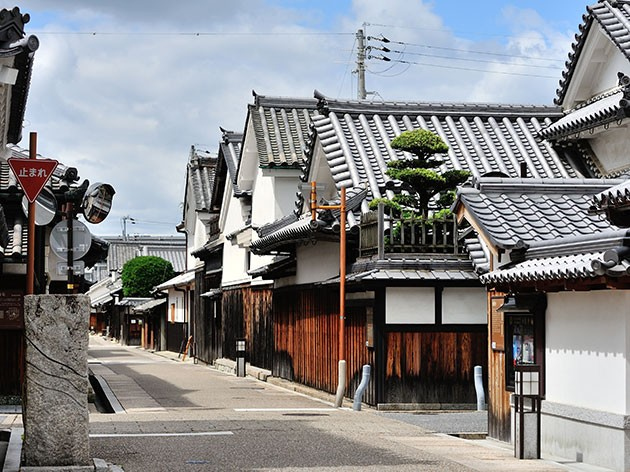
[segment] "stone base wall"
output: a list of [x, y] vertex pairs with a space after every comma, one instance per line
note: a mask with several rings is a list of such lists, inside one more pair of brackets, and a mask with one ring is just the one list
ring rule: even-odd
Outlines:
[[89, 445], [88, 378], [87, 354], [88, 350], [90, 301], [86, 295], [27, 295], [24, 302], [26, 349], [26, 387], [24, 397], [24, 425], [23, 466], [77, 466], [90, 465]]
[[543, 454], [548, 454], [602, 467], [621, 472], [630, 470], [630, 416], [617, 414], [543, 401], [542, 407], [541, 430], [541, 450]]

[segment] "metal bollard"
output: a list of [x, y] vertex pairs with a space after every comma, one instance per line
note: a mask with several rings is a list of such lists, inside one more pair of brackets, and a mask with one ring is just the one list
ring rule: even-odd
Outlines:
[[474, 366], [474, 382], [477, 398], [477, 411], [482, 411], [486, 409], [485, 402], [485, 395], [483, 387], [483, 383], [482, 366]]
[[236, 339], [236, 375], [239, 377], [246, 377], [246, 365], [245, 361], [246, 343], [246, 339]]
[[367, 387], [370, 379], [370, 373], [371, 369], [370, 365], [364, 365], [362, 371], [362, 377], [359, 385], [357, 389], [354, 397], [353, 408], [354, 411], [361, 411], [361, 405], [363, 394]]

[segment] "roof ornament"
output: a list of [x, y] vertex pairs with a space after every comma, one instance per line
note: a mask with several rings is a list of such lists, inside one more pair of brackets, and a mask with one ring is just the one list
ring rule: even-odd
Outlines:
[[30, 14], [21, 14], [19, 7], [16, 6], [11, 10], [4, 9], [0, 10], [0, 44], [10, 44], [24, 37], [24, 25], [30, 21]]
[[314, 99], [315, 97], [318, 101], [317, 106], [318, 111], [327, 116], [330, 112], [329, 105], [326, 97], [322, 93], [315, 89], [314, 94]]

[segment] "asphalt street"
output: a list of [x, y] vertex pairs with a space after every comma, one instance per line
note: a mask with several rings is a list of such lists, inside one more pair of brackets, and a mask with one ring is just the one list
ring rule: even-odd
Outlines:
[[89, 367], [107, 381], [124, 411], [118, 414], [99, 413], [93, 407], [90, 416], [90, 445], [91, 455], [121, 466], [126, 472], [197, 471], [298, 471], [472, 471], [561, 471], [566, 469], [557, 463], [545, 460], [521, 461], [514, 459], [511, 449], [483, 441], [473, 441], [435, 433], [431, 426], [419, 426], [417, 421], [364, 408], [361, 412], [333, 408], [330, 403], [249, 377], [240, 378], [188, 360], [184, 362], [171, 355], [146, 352], [138, 348], [126, 348], [97, 336], [90, 336]]

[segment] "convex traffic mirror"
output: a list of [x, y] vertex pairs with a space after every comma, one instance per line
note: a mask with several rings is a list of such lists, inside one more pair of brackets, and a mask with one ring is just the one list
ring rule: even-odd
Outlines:
[[115, 194], [115, 190], [111, 185], [102, 183], [97, 183], [90, 185], [86, 191], [81, 206], [85, 219], [90, 223], [97, 224], [104, 220], [110, 212], [113, 196]]

